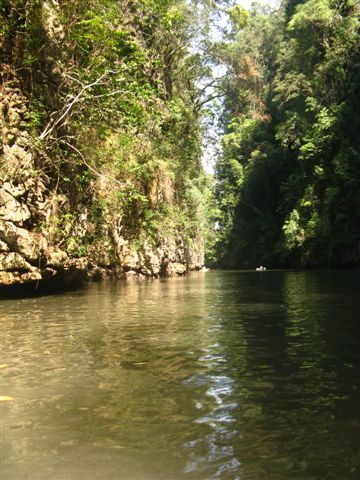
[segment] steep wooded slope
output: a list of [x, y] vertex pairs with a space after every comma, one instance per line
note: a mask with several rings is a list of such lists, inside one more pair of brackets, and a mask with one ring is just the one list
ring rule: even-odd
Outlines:
[[206, 227], [206, 208], [201, 195], [208, 187], [200, 162], [200, 137], [195, 82], [198, 66], [196, 57], [189, 54], [188, 20], [191, 13], [185, 3], [166, 0], [160, 2], [136, 1], [82, 1], [72, 2], [25, 0], [0, 1], [1, 27], [1, 71], [0, 114], [1, 125], [0, 244], [0, 284], [26, 283], [72, 273], [93, 277], [103, 276], [109, 272], [125, 277], [181, 274], [202, 266], [204, 253], [203, 236]]

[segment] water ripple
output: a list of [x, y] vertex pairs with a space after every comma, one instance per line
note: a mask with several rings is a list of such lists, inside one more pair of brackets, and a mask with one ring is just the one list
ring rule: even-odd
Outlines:
[[298, 479], [357, 480], [360, 476], [360, 377], [360, 321], [359, 272], [269, 272], [264, 277], [252, 272], [218, 272], [139, 284], [105, 283], [90, 285], [82, 291], [44, 297], [0, 302], [1, 334], [1, 395], [14, 400], [1, 403], [1, 423], [0, 458], [3, 478], [35, 480], [283, 480]]

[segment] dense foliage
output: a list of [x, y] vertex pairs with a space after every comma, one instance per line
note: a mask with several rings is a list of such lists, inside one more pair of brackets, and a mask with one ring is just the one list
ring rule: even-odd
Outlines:
[[[70, 199], [56, 226], [60, 233], [76, 230], [74, 211], [85, 205], [90, 209], [94, 228], [88, 232], [88, 244], [100, 242], [107, 234], [103, 226], [112, 222], [120, 225], [121, 234], [136, 244], [149, 240], [155, 245], [165, 236], [181, 236], [190, 248], [201, 249], [206, 238], [209, 260], [228, 267], [278, 266], [357, 265], [360, 258], [360, 196], [359, 95], [360, 81], [359, 0], [283, 0], [279, 11], [255, 3], [248, 12], [230, 0], [188, 2], [184, 0], [80, 0], [76, 1], [0, 0], [0, 39], [3, 82], [15, 71], [28, 98], [27, 127], [39, 152], [36, 168], [49, 178], [56, 193]], [[210, 130], [215, 106], [206, 110], [212, 101], [223, 97], [221, 120], [222, 152], [216, 164], [215, 205], [211, 193], [211, 179], [204, 174], [201, 164], [201, 144], [208, 139], [201, 127]], [[226, 10], [229, 21], [220, 40], [211, 41], [213, 20], [221, 24]], [[72, 234], [66, 251], [80, 255], [86, 246]], [[226, 73], [219, 78], [214, 75], [216, 64], [226, 66]]]
[[282, 2], [281, 11], [273, 12], [255, 5], [247, 16], [243, 11], [242, 23], [234, 21], [231, 37], [219, 47], [219, 57], [229, 68], [223, 87], [226, 93], [223, 117], [223, 154], [217, 165], [217, 196], [220, 204], [218, 256], [221, 265], [249, 267], [262, 263], [266, 265], [341, 266], [359, 265], [360, 256], [360, 174], [359, 115], [360, 81], [359, 2], [355, 0], [313, 0], [301, 1], [290, 0]]
[[206, 198], [210, 188], [201, 166], [200, 114], [198, 106], [200, 91], [194, 84], [201, 75], [202, 66], [197, 54], [190, 52], [193, 24], [192, 8], [186, 1], [166, 0], [153, 1], [143, 0], [79, 0], [75, 1], [1, 0], [0, 5], [1, 23], [2, 65], [9, 65], [20, 76], [29, 101], [28, 125], [40, 150], [47, 154], [39, 156], [38, 168], [51, 178], [57, 189], [71, 199], [72, 206], [65, 215], [67, 222], [71, 222], [71, 211], [84, 202], [90, 205], [96, 227], [89, 242], [93, 242], [102, 235], [102, 226], [111, 216], [121, 224], [122, 234], [128, 239], [141, 242], [145, 238], [156, 243], [164, 235], [179, 235], [195, 248], [202, 248], [202, 239], [208, 230]]

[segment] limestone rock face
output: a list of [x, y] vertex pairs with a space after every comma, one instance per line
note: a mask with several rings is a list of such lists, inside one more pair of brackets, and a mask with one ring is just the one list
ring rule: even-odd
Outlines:
[[166, 276], [173, 277], [171, 276], [176, 276], [185, 274], [186, 272], [186, 267], [184, 264], [176, 262], [170, 262], [166, 267]]
[[40, 281], [42, 278], [40, 271], [35, 271], [23, 273], [17, 272], [8, 272], [0, 271], [0, 285], [7, 286], [18, 284], [24, 284], [32, 282]]
[[[21, 89], [21, 83], [9, 65], [2, 65], [3, 80], [0, 92], [0, 278], [0, 287], [5, 286], [50, 280], [54, 277], [67, 278], [99, 279], [109, 276], [128, 280], [180, 275], [190, 270], [201, 269], [203, 262], [202, 252], [197, 254], [186, 246], [183, 237], [174, 233], [167, 235], [161, 232], [158, 239], [129, 239], [123, 233], [124, 227], [120, 213], [110, 212], [103, 218], [100, 226], [92, 220], [91, 213], [94, 209], [92, 201], [102, 188], [106, 199], [108, 184], [100, 185], [105, 179], [99, 180], [91, 192], [78, 199], [75, 207], [67, 193], [58, 189], [58, 178], [49, 179], [40, 166], [52, 164], [47, 154], [34, 145], [28, 125], [28, 101]], [[56, 2], [47, 0], [43, 5], [48, 38], [52, 41], [61, 35], [61, 26], [58, 22]]]
[[30, 264], [18, 253], [14, 252], [8, 253], [0, 253], [0, 271], [8, 271], [6, 272], [13, 271], [31, 271], [34, 267]]
[[120, 265], [124, 273], [123, 277], [127, 279], [140, 278], [144, 277], [173, 276], [182, 275], [191, 270], [200, 270], [203, 264], [203, 256], [201, 253], [197, 255], [192, 251], [186, 249], [181, 239], [169, 238], [164, 238], [160, 246], [153, 245], [146, 241], [142, 246], [136, 248], [120, 237], [120, 241], [117, 245], [117, 249]]
[[18, 227], [11, 222], [0, 220], [0, 239], [6, 243], [12, 251], [20, 253], [25, 259], [31, 262], [37, 262], [46, 248], [46, 239], [42, 236], [34, 232], [30, 232], [24, 228]]
[[66, 262], [68, 259], [68, 255], [58, 247], [48, 247], [45, 252], [46, 263], [48, 267], [59, 268], [57, 269], [62, 268], [62, 267]]
[[42, 9], [43, 9], [44, 23], [46, 28], [46, 32], [51, 42], [56, 44], [59, 40], [63, 38], [64, 34], [63, 27], [59, 19], [58, 6], [57, 2], [53, 0], [48, 0], [43, 2]]
[[9, 252], [10, 250], [7, 244], [4, 242], [0, 240], [0, 252]]
[[127, 253], [123, 256], [122, 261], [122, 266], [127, 270], [133, 270], [137, 269], [140, 265], [140, 258], [138, 253], [134, 250], [128, 249]]
[[3, 220], [11, 221], [19, 225], [23, 225], [24, 222], [30, 219], [30, 213], [29, 208], [25, 205], [18, 202], [14, 196], [2, 187], [0, 187], [0, 218]]
[[151, 247], [149, 243], [145, 242], [143, 249], [143, 270], [147, 270], [151, 276], [157, 276], [160, 274], [162, 261], [161, 254], [161, 250], [156, 249]]

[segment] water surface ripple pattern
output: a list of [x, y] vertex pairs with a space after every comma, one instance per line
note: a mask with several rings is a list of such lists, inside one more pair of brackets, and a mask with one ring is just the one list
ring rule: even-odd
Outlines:
[[321, 480], [354, 480], [360, 478], [360, 348], [360, 271], [294, 272], [229, 272], [213, 271], [180, 278], [128, 284], [106, 282], [90, 285], [79, 291], [33, 298], [1, 301], [1, 395], [12, 397], [11, 401], [1, 402], [1, 480]]

